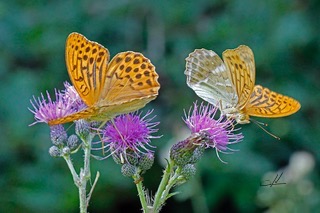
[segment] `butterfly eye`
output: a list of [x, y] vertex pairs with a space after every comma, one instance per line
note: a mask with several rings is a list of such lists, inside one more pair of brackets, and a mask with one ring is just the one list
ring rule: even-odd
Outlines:
[[241, 124], [245, 124], [250, 123], [249, 116], [250, 115], [239, 113], [236, 115], [236, 119], [237, 123]]

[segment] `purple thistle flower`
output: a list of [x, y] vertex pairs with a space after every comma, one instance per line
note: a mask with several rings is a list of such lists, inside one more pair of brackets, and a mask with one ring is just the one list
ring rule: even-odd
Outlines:
[[30, 101], [34, 109], [29, 109], [34, 115], [36, 121], [30, 125], [43, 122], [47, 123], [52, 120], [64, 117], [83, 109], [85, 105], [79, 96], [74, 89], [69, 83], [65, 83], [65, 90], [60, 91], [55, 89], [55, 101], [52, 100], [50, 95], [47, 90], [47, 100], [41, 92], [41, 96], [37, 98], [33, 96], [34, 97]]
[[151, 133], [156, 133], [159, 129], [154, 129], [160, 122], [151, 122], [155, 117], [148, 118], [154, 110], [150, 110], [145, 115], [141, 117], [141, 113], [135, 112], [121, 115], [108, 122], [103, 132], [103, 137], [102, 141], [104, 144], [104, 148], [108, 148], [112, 153], [110, 154], [115, 154], [126, 159], [128, 153], [137, 155], [139, 157], [141, 154], [152, 153], [154, 152], [148, 147], [155, 148], [150, 145], [150, 138], [159, 138], [159, 136], [152, 136]]
[[[228, 145], [240, 142], [243, 138], [243, 135], [240, 133], [236, 133], [234, 132], [240, 129], [235, 129], [233, 120], [228, 119], [224, 116], [220, 116], [216, 121], [214, 118], [216, 114], [218, 108], [209, 104], [205, 106], [202, 102], [199, 107], [195, 102], [192, 110], [192, 106], [187, 114], [185, 113], [184, 121], [192, 133], [198, 133], [205, 132], [208, 136], [209, 140], [204, 140], [204, 144], [201, 144], [206, 148], [215, 148], [217, 152], [223, 152], [227, 150], [235, 151], [228, 147]], [[219, 156], [218, 154], [219, 159], [221, 160]]]
[[87, 107], [86, 105], [81, 98], [78, 93], [75, 89], [74, 86], [71, 86], [70, 83], [66, 82], [64, 83], [65, 89], [63, 92], [64, 99], [68, 102], [70, 102], [73, 106], [75, 110], [75, 111], [79, 111]]

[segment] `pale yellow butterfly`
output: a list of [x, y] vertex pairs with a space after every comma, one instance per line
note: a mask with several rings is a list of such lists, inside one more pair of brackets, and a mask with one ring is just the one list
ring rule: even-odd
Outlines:
[[53, 125], [65, 123], [80, 119], [85, 119], [99, 121], [107, 121], [117, 115], [134, 111], [143, 107], [149, 102], [157, 97], [160, 86], [158, 82], [158, 76], [153, 65], [148, 58], [145, 57], [140, 53], [130, 51], [119, 53], [109, 62], [110, 57], [108, 49], [97, 43], [89, 40], [79, 33], [71, 33], [68, 37], [66, 43], [66, 51], [65, 55], [68, 72], [73, 85], [83, 101], [88, 106], [85, 109], [65, 117], [50, 121], [48, 124]]
[[300, 108], [300, 103], [292, 98], [272, 91], [259, 85], [255, 85], [255, 65], [253, 51], [247, 46], [241, 44], [238, 48], [225, 50], [223, 53], [223, 61], [214, 51], [203, 49], [197, 49], [186, 58], [186, 67], [185, 74], [187, 77], [187, 83], [189, 87], [193, 89], [198, 96], [208, 102], [220, 108], [221, 112], [228, 117], [234, 118], [238, 123], [243, 124], [250, 122], [250, 116], [273, 118], [287, 116], [297, 112]]

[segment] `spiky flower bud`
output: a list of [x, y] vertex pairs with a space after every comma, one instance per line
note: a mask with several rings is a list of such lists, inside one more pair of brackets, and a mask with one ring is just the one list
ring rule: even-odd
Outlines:
[[102, 122], [97, 121], [93, 121], [89, 123], [91, 124], [90, 125], [92, 129], [99, 129], [101, 127], [102, 123]]
[[187, 180], [188, 180], [193, 177], [196, 173], [196, 166], [195, 168], [194, 164], [188, 164], [184, 166], [181, 171], [181, 175], [183, 175], [184, 179]]
[[67, 146], [62, 149], [62, 153], [60, 154], [65, 155], [69, 155], [70, 153], [70, 148]]
[[74, 135], [69, 136], [67, 143], [67, 146], [71, 149], [69, 150], [73, 150], [78, 147], [79, 143], [79, 139], [76, 135], [72, 134]]
[[188, 164], [189, 163], [190, 164], [194, 164], [198, 162], [201, 158], [202, 157], [205, 150], [205, 147], [201, 146], [198, 147], [194, 150], [193, 154], [189, 160]]
[[123, 164], [121, 168], [121, 172], [124, 176], [128, 177], [132, 177], [135, 173], [136, 171], [136, 167], [130, 164]]
[[90, 124], [86, 121], [82, 119], [80, 120], [79, 120], [75, 122], [76, 126], [75, 129], [76, 133], [83, 141], [87, 141], [88, 136], [89, 138], [90, 132]]
[[143, 171], [149, 170], [152, 166], [154, 162], [154, 154], [150, 152], [142, 155], [139, 159], [138, 167]]
[[176, 165], [182, 166], [188, 163], [191, 157], [192, 157], [193, 151], [192, 149], [184, 149], [184, 148], [186, 144], [186, 140], [182, 141], [181, 141], [173, 145], [170, 151], [170, 158], [174, 161]]
[[117, 151], [111, 151], [113, 159], [117, 164], [130, 164], [134, 166], [136, 166], [138, 164], [138, 160], [139, 158], [138, 154], [133, 151], [129, 149], [128, 149], [123, 152]]
[[207, 136], [205, 132], [202, 132], [198, 133], [194, 133], [189, 137], [183, 141], [181, 141], [173, 145], [170, 151], [170, 158], [174, 161], [176, 165], [181, 166], [183, 166], [189, 163], [190, 163], [191, 160], [194, 161], [194, 152], [200, 146], [206, 142], [202, 142], [208, 140]]
[[49, 154], [53, 157], [60, 157], [61, 156], [61, 152], [59, 148], [56, 146], [51, 146], [49, 149]]
[[59, 146], [63, 145], [67, 140], [67, 134], [63, 126], [61, 125], [55, 125], [50, 127], [50, 132], [51, 140], [54, 145]]
[[126, 162], [127, 162], [132, 165], [135, 166], [138, 164], [138, 154], [133, 151], [129, 149], [127, 149], [124, 156], [126, 158], [125, 161]]

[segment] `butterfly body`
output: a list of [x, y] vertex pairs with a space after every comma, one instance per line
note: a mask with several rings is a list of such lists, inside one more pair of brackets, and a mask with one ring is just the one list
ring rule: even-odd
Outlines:
[[250, 116], [266, 117], [271, 118], [287, 116], [296, 112], [300, 109], [300, 103], [293, 98], [279, 94], [259, 85], [255, 85], [255, 65], [253, 53], [251, 49], [245, 45], [241, 45], [237, 48], [233, 49], [229, 49], [223, 52], [223, 61], [214, 51], [203, 49], [197, 49], [186, 58], [186, 68], [185, 73], [187, 77], [187, 83], [189, 87], [193, 89], [198, 96], [208, 102], [220, 108], [221, 112], [228, 117], [233, 118], [240, 124], [250, 123]]
[[243, 110], [239, 110], [236, 108], [232, 107], [230, 108], [226, 108], [222, 110], [221, 109], [222, 114], [226, 115], [228, 117], [226, 118], [231, 118], [236, 120], [237, 123], [242, 124], [250, 123], [250, 116]]
[[109, 62], [110, 57], [108, 49], [97, 43], [89, 40], [79, 33], [71, 33], [68, 37], [66, 43], [66, 62], [69, 75], [75, 89], [87, 107], [84, 109], [65, 117], [50, 121], [48, 125], [53, 125], [65, 123], [80, 119], [100, 121], [105, 121], [109, 120], [117, 115], [134, 111], [143, 107], [149, 102], [157, 97], [160, 86], [158, 82], [158, 76], [152, 63], [140, 53], [130, 51], [119, 53]]

